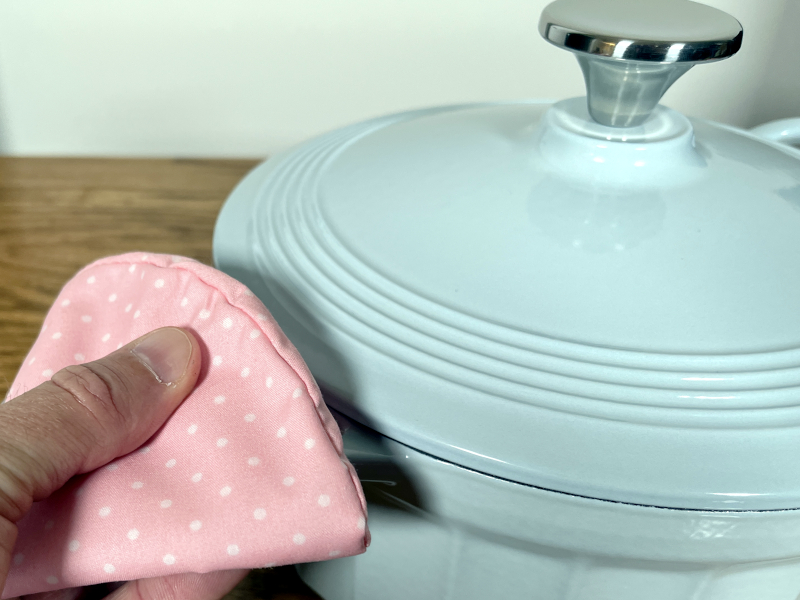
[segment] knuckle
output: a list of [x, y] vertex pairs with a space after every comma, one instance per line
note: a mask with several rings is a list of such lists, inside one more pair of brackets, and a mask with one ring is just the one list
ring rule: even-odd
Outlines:
[[4, 520], [13, 524], [29, 510], [31, 503], [30, 487], [25, 480], [16, 473], [14, 468], [8, 464], [10, 460], [7, 456], [7, 452], [3, 452], [3, 464], [0, 464], [0, 551], [4, 541], [2, 534]]
[[125, 600], [151, 600], [148, 595], [145, 594], [143, 587], [143, 581], [137, 579], [130, 583], [130, 592], [128, 595], [129, 597]]
[[104, 430], [116, 428], [125, 423], [127, 416], [120, 407], [125, 405], [118, 400], [119, 391], [124, 389], [119, 380], [112, 372], [104, 372], [102, 375], [90, 365], [77, 365], [67, 367], [55, 374], [50, 381], [62, 391], [62, 396], [66, 402], [70, 403], [74, 409], [85, 414]]
[[138, 580], [135, 587], [134, 594], [135, 600], [184, 600], [184, 596], [181, 592], [181, 576], [172, 575], [148, 580]]
[[167, 579], [158, 591], [157, 600], [182, 600], [183, 595], [181, 592], [180, 582], [173, 577]]

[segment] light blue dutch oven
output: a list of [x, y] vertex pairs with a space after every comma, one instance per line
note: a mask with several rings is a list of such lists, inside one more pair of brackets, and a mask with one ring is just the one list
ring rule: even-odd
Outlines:
[[247, 284], [263, 300], [308, 363], [341, 420], [348, 449], [369, 495], [373, 547], [363, 556], [302, 567], [303, 577], [328, 600], [528, 598], [539, 600], [797, 600], [800, 588], [800, 152], [788, 145], [800, 141], [800, 120], [779, 121], [749, 132], [681, 115], [657, 103], [665, 90], [692, 65], [728, 58], [742, 45], [741, 25], [726, 13], [692, 2], [558, 0], [544, 10], [539, 30], [547, 41], [575, 52], [587, 80], [587, 97], [553, 103], [524, 101], [434, 108], [379, 118], [322, 136], [255, 168], [232, 193], [219, 218], [213, 242], [217, 266]]

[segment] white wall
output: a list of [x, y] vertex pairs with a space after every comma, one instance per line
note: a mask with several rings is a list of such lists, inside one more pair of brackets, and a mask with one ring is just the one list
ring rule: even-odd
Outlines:
[[754, 100], [754, 105], [751, 111], [750, 120], [753, 124], [761, 123], [772, 119], [794, 117], [800, 116], [800, 50], [797, 42], [800, 29], [800, 0], [787, 0], [781, 20], [775, 36], [765, 42], [772, 45], [773, 49], [759, 91]]
[[[543, 42], [536, 31], [539, 12], [548, 0], [34, 0], [0, 0], [0, 153], [26, 155], [263, 156], [321, 132], [378, 114], [434, 104], [529, 97], [561, 98], [582, 93], [583, 82], [574, 57]], [[800, 55], [792, 45], [800, 26], [800, 0], [707, 0], [739, 18], [745, 26], [745, 46], [738, 56], [725, 62], [694, 68], [666, 96], [665, 103], [688, 113], [747, 127], [776, 116], [800, 116]]]

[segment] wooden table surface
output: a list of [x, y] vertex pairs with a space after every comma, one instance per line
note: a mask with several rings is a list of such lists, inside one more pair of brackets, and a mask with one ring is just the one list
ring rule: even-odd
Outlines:
[[[80, 268], [100, 257], [132, 251], [178, 254], [212, 264], [212, 235], [216, 216], [229, 192], [258, 161], [235, 160], [64, 159], [60, 158], [0, 158], [0, 398], [4, 397], [24, 357], [35, 340], [45, 315], [60, 289]], [[293, 567], [255, 571], [228, 596], [237, 599], [306, 600], [319, 598], [299, 581]]]

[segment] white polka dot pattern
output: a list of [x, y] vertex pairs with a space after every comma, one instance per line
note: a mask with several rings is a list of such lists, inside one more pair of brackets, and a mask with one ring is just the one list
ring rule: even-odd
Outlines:
[[[367, 537], [364, 506], [355, 473], [339, 452], [339, 434], [305, 365], [261, 304], [243, 286], [208, 267], [181, 257], [134, 254], [101, 260], [65, 286], [46, 319], [42, 332], [11, 388], [12, 395], [35, 386], [65, 366], [95, 360], [162, 325], [188, 326], [200, 340], [203, 360], [200, 383], [162, 429], [145, 446], [96, 471], [72, 480], [63, 490], [34, 505], [30, 516], [22, 520], [5, 593], [17, 596], [93, 582], [130, 579], [145, 570], [154, 576], [213, 569], [251, 568], [324, 559], [363, 551]], [[56, 548], [43, 552], [52, 542]]]

